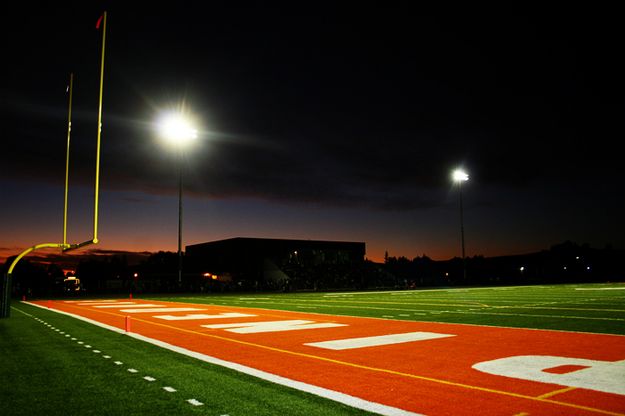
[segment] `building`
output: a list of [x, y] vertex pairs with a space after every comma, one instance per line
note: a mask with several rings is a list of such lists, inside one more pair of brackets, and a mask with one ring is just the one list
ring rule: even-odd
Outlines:
[[186, 246], [185, 262], [187, 270], [211, 280], [216, 284], [234, 289], [285, 290], [327, 289], [345, 287], [354, 284], [365, 257], [365, 242], [347, 242], [253, 238], [233, 238]]

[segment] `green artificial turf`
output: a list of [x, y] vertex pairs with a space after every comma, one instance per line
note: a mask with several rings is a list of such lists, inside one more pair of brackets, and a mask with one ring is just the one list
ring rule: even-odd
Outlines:
[[[368, 413], [328, 400], [251, 377], [234, 371], [193, 359], [75, 319], [46, 310], [15, 303], [10, 318], [0, 320], [0, 415], [199, 415], [320, 415], [363, 415]], [[193, 398], [204, 405], [194, 406], [186, 401]], [[172, 387], [178, 391], [169, 394], [163, 387]], [[146, 376], [156, 380], [147, 382]]]

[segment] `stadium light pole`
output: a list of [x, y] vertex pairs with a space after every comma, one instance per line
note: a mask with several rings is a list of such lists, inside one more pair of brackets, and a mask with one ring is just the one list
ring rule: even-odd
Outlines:
[[458, 185], [459, 194], [460, 216], [460, 225], [461, 237], [462, 253], [463, 275], [464, 282], [466, 283], [467, 274], [466, 273], [466, 266], [465, 245], [464, 228], [463, 211], [462, 188], [462, 183], [469, 180], [469, 176], [466, 172], [461, 169], [457, 169], [453, 171], [452, 176], [453, 181]]
[[183, 207], [182, 203], [183, 187], [183, 152], [197, 136], [197, 131], [193, 126], [190, 120], [180, 113], [170, 113], [163, 117], [159, 125], [162, 138], [172, 147], [177, 151], [178, 161], [178, 245], [177, 249], [178, 261], [178, 283], [182, 284], [182, 229]]

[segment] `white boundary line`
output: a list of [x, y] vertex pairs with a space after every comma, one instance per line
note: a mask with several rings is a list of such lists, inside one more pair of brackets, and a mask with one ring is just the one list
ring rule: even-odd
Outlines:
[[128, 333], [123, 329], [118, 328], [78, 315], [42, 306], [23, 300], [21, 303], [75, 318], [114, 332], [128, 336], [205, 362], [234, 370], [258, 378], [338, 402], [352, 407], [386, 416], [424, 416], [424, 415], [369, 401], [328, 389], [290, 379], [246, 366], [196, 352], [158, 340], [134, 333]]

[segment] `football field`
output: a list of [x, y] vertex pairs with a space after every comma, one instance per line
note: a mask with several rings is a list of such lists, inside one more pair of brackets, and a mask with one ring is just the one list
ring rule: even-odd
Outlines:
[[[185, 296], [174, 297], [43, 300], [14, 304], [14, 318], [0, 322], [3, 355], [18, 358], [0, 373], [15, 388], [3, 391], [2, 404], [28, 405], [29, 414], [73, 413], [106, 414], [110, 412], [164, 414], [169, 412], [218, 415], [255, 414], [304, 414], [469, 415], [625, 414], [625, 284], [445, 289], [413, 291]], [[55, 363], [63, 380], [62, 386], [47, 382], [58, 376], [43, 368]], [[38, 395], [33, 389], [48, 392], [52, 400], [33, 401]]]

